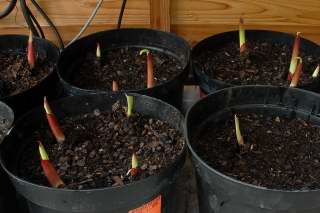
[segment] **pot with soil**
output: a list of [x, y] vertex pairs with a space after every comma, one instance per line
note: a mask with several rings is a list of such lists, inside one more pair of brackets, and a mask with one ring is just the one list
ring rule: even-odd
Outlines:
[[56, 87], [59, 79], [55, 71], [55, 67], [59, 56], [59, 50], [55, 45], [48, 41], [43, 39], [37, 38], [28, 39], [28, 36], [20, 35], [1, 35], [0, 38], [0, 89], [0, 100], [8, 104], [13, 109], [16, 117], [36, 106], [40, 105], [44, 95], [54, 98], [57, 94]]
[[133, 92], [158, 98], [180, 108], [182, 101], [183, 83], [188, 75], [190, 48], [187, 42], [173, 34], [149, 29], [117, 29], [96, 33], [83, 38], [77, 41], [65, 49], [62, 54], [58, 64], [58, 71], [65, 90], [65, 95], [79, 95], [96, 93], [97, 91], [111, 93], [116, 91], [125, 92]]
[[[4, 171], [0, 168], [0, 189], [1, 187], [0, 194], [0, 212], [10, 212], [15, 211], [14, 206], [15, 208], [15, 195], [14, 190], [11, 184], [9, 179]], [[14, 119], [14, 115], [12, 109], [4, 103], [0, 101], [0, 145], [3, 140], [6, 136], [13, 123]]]
[[[194, 47], [192, 51], [192, 64], [194, 77], [204, 92], [208, 94], [214, 91], [231, 86], [248, 85], [258, 85], [291, 86], [319, 92], [319, 74], [313, 76], [316, 69], [320, 62], [320, 47], [316, 44], [306, 39], [302, 38], [303, 34], [296, 36], [286, 33], [262, 30], [245, 30], [245, 50], [240, 54], [239, 35], [239, 31], [232, 31], [219, 34], [209, 37], [203, 40]], [[292, 79], [288, 75], [292, 60], [295, 55], [300, 57], [302, 69], [295, 86], [291, 85]], [[297, 49], [293, 55], [294, 46]], [[293, 72], [296, 70], [292, 66]], [[317, 72], [319, 73], [319, 66]]]
[[[129, 94], [127, 107], [125, 94], [97, 94], [93, 95], [68, 97], [52, 103], [50, 108], [46, 100], [44, 109], [38, 108], [30, 112], [19, 120], [3, 143], [4, 147], [1, 154], [1, 164], [9, 175], [18, 192], [27, 199], [31, 213], [53, 212], [118, 213], [126, 213], [143, 212], [147, 210], [151, 212], [175, 212], [175, 199], [172, 195], [172, 191], [179, 169], [183, 166], [185, 159], [185, 142], [183, 136], [183, 118], [180, 112], [170, 105], [151, 97], [135, 94]], [[39, 154], [37, 141], [41, 141]]]
[[193, 107], [188, 113], [186, 120], [188, 145], [191, 151], [197, 173], [200, 207], [201, 212], [207, 213], [211, 212], [226, 213], [236, 212], [243, 213], [264, 213], [279, 212], [314, 213], [320, 211], [320, 172], [319, 168], [320, 164], [320, 137], [319, 132], [320, 98], [318, 94], [300, 89], [270, 86], [240, 86], [225, 89], [215, 92], [198, 102]]

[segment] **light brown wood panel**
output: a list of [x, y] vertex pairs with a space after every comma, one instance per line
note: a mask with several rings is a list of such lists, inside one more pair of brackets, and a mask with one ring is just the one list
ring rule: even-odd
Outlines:
[[[65, 43], [69, 41], [77, 34], [92, 12], [96, 5], [97, 0], [38, 0], [39, 5], [40, 5], [52, 20], [57, 27], [62, 36]], [[83, 35], [86, 35], [90, 33], [115, 28], [116, 26], [118, 17], [122, 2], [122, 0], [104, 0], [104, 1], [91, 25]], [[128, 0], [123, 18], [122, 27], [150, 27], [150, 5], [148, 0]], [[27, 26], [22, 15], [19, 3], [18, 3], [16, 8], [10, 15], [3, 19], [0, 19], [0, 34], [27, 34], [28, 32]], [[38, 12], [34, 9], [33, 4], [28, 4], [42, 26], [48, 39], [57, 42], [57, 39], [49, 28], [47, 24]], [[8, 0], [0, 0], [0, 8], [3, 9]]]
[[239, 21], [239, 17], [243, 17], [247, 26], [246, 27], [250, 29], [266, 29], [293, 33], [299, 31], [301, 31], [305, 37], [314, 41], [320, 43], [320, 0], [295, 0], [291, 1], [287, 0], [172, 0], [171, 7], [171, 29], [184, 37], [193, 44], [198, 41], [210, 35], [216, 34], [225, 31], [236, 30]]
[[[161, 27], [165, 25], [157, 22], [153, 23], [160, 16], [164, 17], [166, 28], [171, 27], [171, 30], [184, 37], [192, 43], [194, 43], [210, 35], [225, 31], [233, 30], [237, 29], [239, 17], [243, 17], [248, 28], [253, 29], [267, 29], [293, 33], [297, 31], [303, 32], [304, 37], [320, 43], [320, 0], [216, 0], [128, 0], [123, 22], [125, 27], [152, 27], [156, 26]], [[79, 30], [91, 13], [96, 4], [97, 0], [38, 0], [39, 3], [50, 16], [61, 32], [64, 40], [69, 41]], [[105, 0], [93, 23], [86, 32], [86, 34], [115, 27], [122, 0]], [[22, 15], [19, 8], [16, 17], [14, 13], [4, 19], [0, 19], [0, 34], [13, 33], [27, 33]], [[39, 18], [47, 33], [49, 39], [55, 39], [43, 19]], [[7, 0], [0, 0], [0, 8], [3, 8]], [[35, 12], [36, 16], [39, 17], [39, 13]], [[163, 3], [166, 7], [160, 7]], [[171, 20], [166, 20], [169, 16]], [[157, 10], [158, 5], [161, 9]]]
[[[65, 43], [67, 43], [72, 40], [74, 36], [78, 33], [81, 27], [82, 26], [60, 26], [62, 27], [58, 27], [58, 31], [61, 32], [64, 42]], [[104, 25], [100, 24], [98, 25], [94, 24], [96, 25], [91, 25], [85, 32], [82, 36], [82, 37], [92, 33], [110, 29], [114, 29], [116, 27], [113, 25]], [[24, 34], [28, 35], [28, 29], [26, 28], [17, 27], [13, 27], [11, 28], [6, 29], [2, 32], [2, 28], [0, 34]], [[47, 38], [57, 44], [57, 39], [50, 29], [50, 27], [44, 26], [43, 29], [45, 33]], [[144, 28], [148, 28], [151, 26], [149, 25], [138, 25], [140, 26], [132, 25], [127, 25], [125, 24], [121, 26], [124, 28], [129, 28], [127, 27], [134, 28], [138, 28], [142, 27]]]
[[[57, 26], [70, 26], [81, 25], [86, 22], [96, 5], [97, 0], [38, 0], [39, 4], [49, 16]], [[129, 25], [143, 25], [150, 24], [150, 6], [148, 0], [128, 0], [122, 23]], [[112, 24], [116, 25], [119, 12], [121, 6], [122, 0], [104, 0], [104, 1], [93, 22], [95, 24]], [[15, 12], [5, 18], [0, 20], [0, 27], [7, 27], [26, 26], [18, 3], [18, 12], [15, 18]], [[42, 25], [47, 25], [40, 15], [31, 4], [29, 4], [31, 9], [39, 20]], [[4, 8], [7, 0], [0, 0], [0, 8]]]
[[238, 0], [172, 0], [172, 9], [171, 13], [172, 17], [172, 23], [175, 24], [237, 24], [241, 15], [244, 18], [246, 23], [254, 25], [262, 24], [265, 25], [297, 25], [320, 26], [320, 0]]

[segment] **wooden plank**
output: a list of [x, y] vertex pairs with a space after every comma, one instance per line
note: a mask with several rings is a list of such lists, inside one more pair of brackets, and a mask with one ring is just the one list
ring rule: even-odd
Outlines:
[[[293, 33], [297, 31], [303, 32], [304, 37], [320, 43], [320, 0], [310, 0], [298, 1], [276, 0], [272, 1], [268, 0], [198, 0], [129, 0], [127, 4], [123, 22], [125, 27], [151, 27], [169, 31], [169, 29], [183, 36], [192, 43], [194, 43], [210, 35], [225, 31], [233, 30], [237, 29], [238, 20], [240, 16], [244, 17], [246, 23], [250, 29], [268, 29]], [[61, 31], [64, 40], [68, 41], [77, 33], [92, 11], [95, 6], [97, 0], [38, 0], [39, 4], [41, 5]], [[86, 33], [95, 32], [101, 30], [110, 29], [116, 26], [118, 16], [122, 0], [105, 0], [92, 25]], [[0, 20], [0, 34], [27, 32], [25, 29], [26, 25], [19, 9], [16, 18], [14, 13], [7, 17]], [[42, 18], [38, 18], [48, 34], [49, 39], [53, 38], [52, 33], [48, 30], [47, 25]], [[3, 8], [8, 0], [0, 0], [0, 8]], [[39, 17], [39, 13], [35, 12], [35, 16]]]
[[207, 24], [211, 25], [218, 24], [216, 25], [226, 24], [228, 25], [237, 24], [241, 15], [244, 18], [246, 23], [253, 25], [270, 25], [293, 26], [301, 25], [306, 26], [320, 26], [320, 0], [289, 1], [287, 0], [276, 0], [272, 1], [268, 0], [227, 0], [229, 1], [221, 0], [177, 0], [172, 2], [172, 24]]
[[248, 28], [253, 29], [266, 29], [293, 33], [299, 31], [303, 32], [303, 35], [307, 38], [320, 43], [320, 0], [291, 1], [283, 0], [276, 0], [272, 1], [268, 0], [231, 0], [227, 1], [223, 0], [177, 0], [171, 2], [172, 30], [185, 38], [193, 44], [202, 39], [210, 35], [216, 34], [225, 31], [236, 30], [239, 20], [239, 16], [243, 17]]
[[150, 20], [151, 28], [165, 31], [170, 32], [171, 19], [170, 18], [170, 0], [150, 0]]
[[[65, 44], [66, 43], [67, 43], [73, 39], [73, 38], [79, 31], [82, 26], [78, 25], [79, 26], [64, 26], [58, 27], [58, 29], [61, 34]], [[89, 27], [82, 36], [82, 37], [92, 33], [116, 28], [114, 24], [110, 25], [103, 25], [99, 24], [99, 25], [94, 24]], [[0, 32], [0, 34], [23, 34], [28, 35], [28, 29], [24, 27], [25, 28], [17, 27], [13, 27], [9, 28], [2, 28]], [[52, 41], [57, 44], [57, 39], [48, 26], [44, 26], [43, 29], [48, 39]], [[149, 25], [127, 25], [125, 24], [121, 26], [124, 28], [129, 28], [127, 27], [134, 28], [139, 28], [143, 27], [148, 29]]]

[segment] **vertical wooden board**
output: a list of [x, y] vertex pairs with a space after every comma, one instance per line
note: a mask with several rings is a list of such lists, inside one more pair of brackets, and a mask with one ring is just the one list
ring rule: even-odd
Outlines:
[[157, 29], [169, 32], [170, 30], [171, 21], [170, 14], [170, 6], [171, 8], [170, 2], [171, 4], [170, 0], [150, 0], [150, 20], [151, 28], [156, 29]]

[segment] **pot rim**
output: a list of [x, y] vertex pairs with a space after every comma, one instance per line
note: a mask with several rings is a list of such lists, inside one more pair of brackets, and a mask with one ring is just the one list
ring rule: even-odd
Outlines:
[[[185, 117], [185, 128], [186, 134], [185, 138], [187, 143], [188, 148], [192, 155], [193, 160], [194, 159], [212, 173], [213, 173], [220, 178], [224, 179], [235, 184], [237, 184], [257, 190], [267, 191], [270, 192], [293, 193], [303, 193], [316, 192], [320, 192], [320, 188], [318, 189], [307, 190], [303, 189], [299, 190], [288, 190], [274, 189], [261, 186], [259, 186], [241, 181], [234, 178], [226, 175], [210, 166], [203, 160], [202, 159], [193, 148], [191, 143], [187, 129], [188, 129], [188, 119], [190, 115], [193, 108], [198, 105], [205, 101], [210, 97], [215, 95], [216, 94], [226, 91], [230, 89], [236, 89], [245, 87], [248, 88], [253, 88], [258, 87], [263, 88], [281, 88], [288, 89], [294, 91], [302, 91], [306, 93], [308, 95], [320, 97], [317, 93], [310, 91], [304, 90], [297, 88], [289, 88], [277, 86], [254, 85], [244, 85], [242, 86], [237, 86], [230, 88], [225, 88], [211, 93], [207, 96], [203, 98], [198, 101], [191, 107], [189, 109]], [[295, 111], [304, 111], [302, 110], [297, 108]]]

